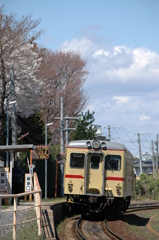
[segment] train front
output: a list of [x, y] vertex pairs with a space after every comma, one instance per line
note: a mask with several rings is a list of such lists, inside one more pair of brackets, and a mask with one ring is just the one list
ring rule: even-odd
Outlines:
[[124, 145], [117, 143], [113, 143], [108, 141], [94, 140], [79, 140], [79, 141], [71, 141], [67, 147], [66, 161], [65, 165], [64, 188], [64, 192], [67, 197], [68, 206], [71, 211], [80, 213], [84, 212], [92, 212], [96, 213], [105, 210], [103, 209], [109, 210], [120, 213], [122, 211], [126, 211], [130, 202], [133, 190], [133, 165], [134, 159], [130, 152], [126, 149]]
[[105, 206], [105, 195], [104, 197], [105, 190], [105, 155], [103, 150], [107, 149], [106, 148], [106, 142], [101, 142], [97, 140], [81, 140], [79, 141], [71, 141], [67, 147], [66, 161], [65, 166], [64, 188], [64, 192], [67, 197], [67, 201], [70, 209], [75, 212], [81, 212], [82, 209], [85, 212], [90, 212], [97, 211]]

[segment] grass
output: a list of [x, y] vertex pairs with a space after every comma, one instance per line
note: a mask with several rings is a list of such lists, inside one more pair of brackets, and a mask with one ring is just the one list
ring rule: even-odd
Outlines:
[[[20, 240], [40, 240], [44, 239], [43, 233], [41, 237], [38, 236], [37, 222], [35, 221], [32, 222], [26, 223], [21, 225], [21, 226], [17, 231], [17, 238], [15, 239]], [[12, 232], [3, 237], [1, 235], [1, 240], [13, 240], [13, 237]]]
[[[39, 238], [38, 233], [37, 221], [35, 220], [33, 221], [32, 221], [20, 224], [17, 224], [17, 240], [34, 240], [39, 239], [37, 240], [44, 239], [42, 234]], [[35, 209], [29, 209], [25, 210], [17, 212], [17, 223], [19, 223], [25, 221], [26, 221], [37, 218], [36, 217], [36, 214]], [[1, 233], [4, 235], [0, 237], [1, 240], [8, 240], [13, 239], [13, 229], [12, 225], [10, 228], [9, 226], [5, 229], [5, 233], [3, 228], [2, 230], [1, 228]], [[3, 217], [2, 219], [2, 226], [3, 224]], [[10, 224], [12, 221], [11, 219]]]
[[151, 219], [150, 224], [150, 226], [157, 232], [159, 233], [159, 213], [157, 216], [157, 214]]
[[[38, 232], [37, 221], [33, 221], [24, 224], [18, 225], [17, 232], [17, 240], [34, 240], [39, 240], [44, 239], [44, 237], [43, 233], [41, 237], [38, 236]], [[66, 197], [62, 198], [52, 198], [42, 199], [42, 204], [49, 203], [54, 203], [59, 202], [66, 201]], [[13, 239], [13, 235], [12, 228], [11, 226], [9, 229], [8, 227], [8, 233], [4, 236], [0, 236], [0, 239], [3, 240], [11, 240]], [[33, 217], [35, 218], [35, 216], [32, 216], [35, 214], [35, 210], [34, 209], [30, 209], [27, 213], [23, 213], [24, 220], [29, 219]], [[2, 205], [2, 209], [4, 210], [9, 208], [12, 205]], [[23, 201], [20, 203], [23, 204]], [[30, 202], [34, 202], [33, 200]], [[27, 201], [28, 203], [31, 201]]]
[[152, 210], [145, 210], [133, 213], [131, 217], [131, 222], [127, 221], [128, 224], [129, 222], [129, 228], [131, 232], [134, 232], [140, 236], [141, 236], [146, 240], [154, 240], [159, 239], [159, 237], [157, 236], [148, 229], [147, 225], [151, 217], [157, 215], [156, 217], [151, 220], [150, 225], [152, 228], [158, 232], [159, 232], [158, 221], [159, 223], [159, 210], [153, 209], [154, 210], [150, 209]]
[[[134, 232], [141, 236], [146, 240], [154, 240], [159, 239], [159, 237], [155, 236], [148, 228], [147, 225], [149, 221], [150, 218], [156, 215], [158, 215], [156, 217], [151, 219], [150, 224], [150, 225], [155, 231], [159, 232], [159, 209], [155, 210], [150, 209], [152, 210], [148, 210], [140, 211], [132, 213], [129, 217], [125, 215], [125, 222], [129, 223], [129, 228], [131, 232]], [[23, 240], [21, 239], [28, 240], [40, 240], [44, 239], [44, 236], [38, 237], [38, 232], [37, 223], [38, 222], [35, 221], [27, 223], [21, 225], [20, 227], [17, 231], [17, 240]], [[54, 203], [58, 202], [67, 201], [66, 200], [65, 196], [64, 198], [52, 198], [42, 199], [42, 203]], [[1, 236], [0, 240], [11, 240], [13, 239], [12, 232], [12, 226], [11, 228], [11, 232], [9, 233], [4, 237]], [[61, 233], [64, 231], [65, 225], [67, 221], [65, 223], [61, 222], [57, 227], [58, 232]], [[10, 207], [5, 205], [1, 207], [4, 209]], [[34, 214], [34, 209], [31, 209], [33, 212]]]
[[42, 203], [49, 202], [54, 202], [52, 203], [57, 202], [59, 202], [66, 201], [66, 197], [62, 197], [64, 198], [49, 198], [45, 199], [45, 198], [42, 199]]

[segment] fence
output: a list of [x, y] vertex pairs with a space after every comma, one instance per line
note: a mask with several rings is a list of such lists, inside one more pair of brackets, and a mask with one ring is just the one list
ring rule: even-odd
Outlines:
[[[24, 223], [26, 223], [32, 221], [37, 221], [38, 231], [38, 236], [41, 236], [42, 234], [41, 225], [42, 227], [41, 210], [41, 197], [42, 199], [41, 193], [41, 189], [39, 183], [38, 178], [36, 173], [34, 173], [34, 191], [18, 194], [1, 194], [0, 197], [0, 231], [2, 228], [9, 227], [13, 227], [13, 240], [16, 240], [17, 234], [17, 225]], [[35, 208], [36, 212], [36, 218], [32, 218], [31, 220], [21, 221], [23, 222], [17, 222], [17, 212], [20, 211], [26, 210], [26, 207], [22, 208], [18, 208], [18, 199], [19, 197], [23, 197], [29, 195], [32, 194], [34, 195], [34, 206], [29, 206], [27, 209]], [[13, 223], [11, 224], [1, 225], [1, 207], [2, 199], [6, 199], [4, 198], [14, 198], [14, 202], [13, 209], [11, 210], [7, 210], [6, 213], [13, 212]]]

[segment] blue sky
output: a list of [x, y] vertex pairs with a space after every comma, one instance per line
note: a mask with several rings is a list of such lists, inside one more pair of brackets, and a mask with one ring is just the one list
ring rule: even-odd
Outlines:
[[72, 0], [31, 0], [24, 1], [20, 0], [0, 0], [0, 4], [4, 6], [6, 13], [17, 13], [19, 17], [31, 13], [33, 14], [33, 19], [41, 19], [40, 28], [46, 31], [44, 35], [39, 39], [38, 43], [42, 46], [54, 50], [70, 51], [80, 52], [81, 56], [87, 61], [87, 66], [89, 73], [84, 89], [90, 94], [90, 105], [86, 108], [91, 111], [95, 111], [95, 123], [102, 126], [103, 135], [107, 135], [107, 126], [111, 125], [111, 132], [112, 140], [122, 142], [131, 150], [134, 155], [138, 155], [137, 133], [141, 133], [141, 150], [151, 152], [151, 141], [156, 139], [156, 134], [159, 133], [159, 33], [158, 25], [159, 21], [159, 0], [153, 0], [82, 0], [78, 1]]

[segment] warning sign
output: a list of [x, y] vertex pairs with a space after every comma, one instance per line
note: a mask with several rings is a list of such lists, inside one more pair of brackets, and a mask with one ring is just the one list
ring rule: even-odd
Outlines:
[[32, 152], [32, 159], [37, 160], [44, 159], [48, 159], [49, 157], [49, 146], [36, 146], [36, 150], [35, 148]]

